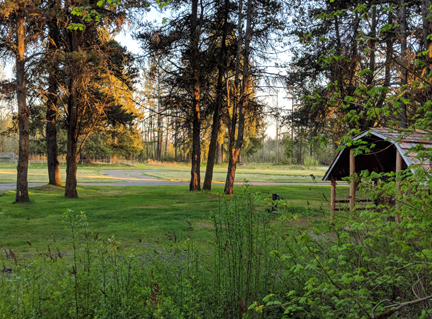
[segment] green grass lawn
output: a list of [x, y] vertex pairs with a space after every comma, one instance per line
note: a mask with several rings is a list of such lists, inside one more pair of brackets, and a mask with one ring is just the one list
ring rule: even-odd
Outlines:
[[[0, 195], [0, 243], [4, 249], [12, 249], [24, 254], [36, 247], [46, 250], [48, 245], [52, 248], [58, 247], [64, 251], [70, 251], [70, 238], [62, 221], [63, 212], [70, 208], [77, 213], [84, 211], [87, 215], [93, 232], [105, 238], [113, 235], [122, 242], [123, 247], [131, 247], [145, 244], [149, 245], [169, 231], [174, 232], [180, 236], [192, 235], [205, 242], [212, 237], [212, 224], [210, 220], [210, 211], [217, 209], [222, 186], [214, 188], [213, 192], [189, 192], [186, 186], [130, 187], [78, 187], [79, 199], [64, 199], [64, 189], [59, 187], [44, 186], [30, 189], [31, 204], [14, 204], [15, 192], [11, 191]], [[330, 186], [289, 186], [254, 186], [251, 191], [262, 192], [262, 199], [271, 199], [271, 193], [278, 193], [285, 199], [290, 211], [300, 216], [306, 216], [320, 219], [329, 215], [329, 205], [325, 200], [323, 194], [329, 198]], [[257, 205], [257, 210], [264, 211], [270, 207], [268, 201], [262, 200]], [[241, 194], [243, 186], [235, 186], [235, 194]], [[340, 191], [345, 192], [345, 187], [339, 187]], [[193, 231], [189, 226], [188, 221], [192, 224]], [[28, 246], [27, 241], [31, 243], [32, 247]]]

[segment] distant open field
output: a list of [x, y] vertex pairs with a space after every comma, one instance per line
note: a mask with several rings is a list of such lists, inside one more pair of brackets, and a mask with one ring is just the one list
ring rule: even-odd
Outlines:
[[[106, 171], [115, 170], [143, 170], [143, 175], [151, 176], [162, 180], [181, 181], [188, 181], [190, 178], [190, 165], [183, 163], [152, 163], [154, 164], [137, 163], [136, 165], [110, 164], [78, 165], [78, 183], [112, 183], [124, 181], [122, 179], [110, 177]], [[242, 182], [246, 181], [258, 183], [287, 183], [296, 182], [301, 183], [313, 181], [310, 176], [311, 174], [316, 177], [315, 181], [320, 181], [325, 172], [323, 169], [314, 169], [297, 166], [292, 166], [268, 164], [249, 164], [242, 166], [238, 166], [236, 173], [236, 182]], [[32, 163], [29, 168], [29, 182], [38, 183], [48, 183], [47, 164]], [[16, 183], [16, 169], [14, 163], [0, 163], [0, 183]], [[227, 164], [216, 165], [214, 169], [214, 181], [224, 182], [226, 178]], [[61, 163], [62, 182], [66, 180], [65, 165]], [[206, 166], [203, 164], [201, 167], [201, 178], [204, 179]]]

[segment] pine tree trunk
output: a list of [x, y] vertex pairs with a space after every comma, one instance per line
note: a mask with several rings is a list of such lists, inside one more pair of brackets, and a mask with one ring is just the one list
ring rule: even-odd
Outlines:
[[372, 19], [371, 32], [371, 36], [370, 34], [371, 39], [369, 39], [368, 44], [370, 52], [369, 61], [369, 69], [372, 73], [367, 75], [367, 83], [365, 83], [369, 86], [373, 83], [375, 68], [375, 59], [376, 53], [375, 55], [376, 45], [376, 32], [377, 22], [376, 11], [376, 7], [375, 5], [372, 9]]
[[217, 144], [218, 150], [218, 154], [217, 156], [218, 164], [222, 164], [223, 162], [223, 144], [219, 143]]
[[[401, 87], [407, 84], [407, 76], [408, 76], [406, 68], [407, 66], [407, 26], [406, 11], [405, 0], [399, 0], [399, 4], [400, 8], [399, 12], [400, 26], [400, 30], [401, 52], [401, 56], [403, 63], [401, 74]], [[400, 128], [407, 128], [407, 118], [406, 107], [405, 103], [401, 100], [400, 109]], [[405, 98], [405, 93], [404, 96]]]
[[162, 121], [161, 110], [160, 91], [160, 87], [159, 76], [158, 79], [158, 106], [157, 125], [157, 144], [156, 155], [156, 159], [159, 160], [161, 159], [162, 149], [162, 144], [163, 138], [162, 133], [163, 135], [162, 128]]
[[[71, 79], [70, 80], [69, 101], [68, 110], [68, 121], [67, 144], [67, 173], [65, 189], [65, 198], [78, 198], [77, 189], [76, 190], [77, 182], [76, 176], [77, 172], [78, 128], [78, 85], [77, 74], [70, 74]], [[71, 51], [74, 52], [78, 50], [78, 39], [76, 33], [78, 31], [72, 31], [71, 38]]]
[[236, 154], [234, 147], [233, 149], [230, 149], [229, 161], [228, 166], [228, 171], [224, 192], [225, 194], [230, 195], [233, 193], [233, 189], [235, 178], [236, 166], [238, 158]]
[[162, 143], [163, 139], [162, 124], [161, 105], [160, 94], [160, 87], [159, 74], [158, 76], [158, 108], [157, 123], [158, 127], [157, 136], [156, 158], [159, 162], [160, 161], [162, 154]]
[[[244, 1], [240, 0], [238, 7], [237, 47], [236, 58], [236, 68], [233, 91], [233, 97], [232, 116], [229, 120], [229, 136], [228, 167], [227, 176], [225, 184], [224, 193], [230, 195], [233, 193], [233, 188], [235, 176], [236, 164], [237, 160], [235, 146], [236, 140], [235, 140], [237, 124], [238, 102], [238, 90], [240, 79], [239, 74], [240, 76], [241, 53], [242, 49], [242, 32], [243, 22], [242, 20], [243, 2]], [[227, 86], [227, 100], [229, 104], [229, 89]]]
[[[390, 86], [391, 74], [392, 63], [393, 49], [393, 44], [394, 40], [392, 32], [388, 32], [386, 35], [385, 39], [386, 45], [386, 50], [385, 69], [383, 87], [389, 88], [388, 87]], [[381, 108], [385, 100], [387, 95], [387, 91], [383, 91], [377, 104], [377, 108]], [[390, 26], [393, 22], [393, 16], [391, 12], [388, 12], [388, 18], [387, 22]]]
[[[426, 57], [427, 69], [426, 74], [429, 74], [432, 68], [432, 41], [428, 39], [428, 36], [432, 34], [432, 18], [430, 17], [431, 13], [430, 10], [431, 4], [430, 0], [421, 0], [423, 27], [422, 34], [423, 32], [424, 51], [428, 50], [429, 51]], [[430, 86], [425, 89], [426, 99], [428, 101], [432, 99], [432, 90]]]
[[191, 172], [190, 191], [200, 191], [200, 168], [201, 148], [200, 131], [201, 127], [200, 110], [200, 88], [199, 67], [198, 42], [197, 21], [197, 16], [198, 0], [193, 0], [192, 3], [191, 28], [191, 55], [192, 77], [193, 94], [192, 109], [193, 116], [192, 129], [192, 163]]
[[29, 112], [26, 101], [25, 67], [25, 22], [25, 8], [20, 8], [17, 12], [16, 18], [17, 28], [17, 32], [16, 37], [17, 41], [16, 64], [17, 93], [18, 111], [19, 143], [19, 155], [17, 169], [16, 203], [24, 203], [29, 202], [28, 187], [28, 171], [29, 149]]
[[219, 134], [220, 126], [220, 121], [219, 119], [222, 106], [223, 74], [225, 73], [226, 63], [226, 39], [228, 30], [227, 26], [229, 1], [225, 0], [224, 13], [224, 19], [222, 39], [220, 55], [220, 63], [218, 67], [218, 76], [216, 88], [217, 94], [216, 103], [213, 118], [211, 137], [209, 148], [206, 171], [203, 187], [204, 190], [211, 190], [211, 186], [215, 161], [216, 152], [217, 148], [217, 139]]
[[[247, 5], [247, 14], [245, 42], [243, 52], [243, 72], [242, 79], [243, 81], [240, 98], [240, 104], [238, 120], [238, 130], [237, 137], [235, 144], [230, 142], [230, 157], [226, 182], [224, 193], [230, 196], [233, 192], [233, 187], [237, 162], [239, 158], [243, 140], [245, 120], [245, 112], [248, 106], [249, 78], [249, 67], [250, 43], [252, 36], [251, 19], [252, 21], [252, 0], [248, 0]], [[230, 133], [231, 135], [230, 139], [233, 140], [232, 137], [235, 136], [235, 126], [231, 126], [234, 131]], [[241, 19], [239, 19], [239, 30], [240, 31]], [[236, 112], [236, 108], [234, 108], [234, 113]], [[239, 37], [242, 34], [239, 32]]]
[[[57, 67], [56, 57], [51, 59], [52, 67], [49, 73], [48, 83], [49, 83], [47, 103], [47, 107], [46, 118], [47, 122], [46, 127], [46, 134], [47, 156], [48, 167], [49, 185], [62, 185], [58, 157], [57, 135], [56, 124], [56, 118], [57, 112], [56, 108], [58, 87], [57, 81], [58, 65]], [[57, 51], [59, 43], [59, 31], [56, 24], [57, 20], [56, 18], [49, 20], [49, 36], [50, 40], [49, 45], [50, 56], [56, 55], [52, 53]], [[51, 5], [55, 5], [55, 1], [51, 1]]]

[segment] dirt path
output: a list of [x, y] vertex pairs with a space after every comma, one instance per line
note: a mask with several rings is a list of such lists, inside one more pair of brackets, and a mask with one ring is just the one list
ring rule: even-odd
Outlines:
[[[141, 175], [144, 173], [154, 172], [156, 170], [107, 170], [102, 172], [105, 175], [110, 178], [119, 180], [119, 182], [103, 183], [79, 183], [80, 186], [149, 186], [188, 185], [188, 182], [177, 182], [162, 180], [154, 177]], [[329, 185], [329, 183], [318, 182], [304, 183], [265, 183], [255, 182], [249, 184], [254, 185], [304, 185], [308, 186], [325, 185]], [[12, 184], [0, 184], [0, 191], [8, 191], [16, 189], [16, 184]], [[29, 187], [35, 187], [45, 185], [45, 183], [29, 183]], [[213, 182], [213, 185], [222, 185], [225, 183], [219, 182]], [[236, 183], [238, 186], [244, 183]], [[163, 172], [170, 172], [165, 170]], [[178, 171], [171, 171], [176, 172]]]

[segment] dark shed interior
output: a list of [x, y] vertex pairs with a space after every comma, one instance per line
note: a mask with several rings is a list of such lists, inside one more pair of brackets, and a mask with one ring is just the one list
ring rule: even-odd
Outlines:
[[[378, 173], [385, 172], [391, 172], [396, 170], [396, 146], [392, 143], [372, 136], [370, 137], [363, 137], [362, 140], [366, 141], [370, 144], [375, 144], [375, 147], [371, 149], [370, 153], [355, 156], [355, 170], [357, 174], [364, 170], [373, 171]], [[341, 152], [339, 157], [335, 159], [334, 166], [329, 177], [339, 180], [350, 175], [349, 172], [349, 149], [345, 149]], [[402, 160], [402, 169], [406, 169], [407, 167], [406, 163]]]

